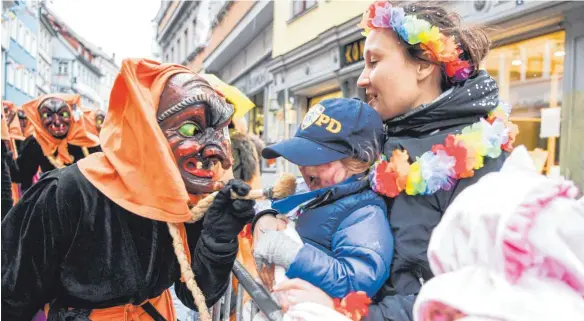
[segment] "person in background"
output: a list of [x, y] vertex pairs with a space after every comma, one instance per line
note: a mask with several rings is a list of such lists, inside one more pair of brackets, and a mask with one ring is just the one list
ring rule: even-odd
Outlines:
[[12, 158], [12, 153], [10, 153], [8, 146], [6, 145], [10, 143], [10, 136], [7, 124], [7, 120], [5, 115], [4, 110], [2, 110], [1, 119], [1, 143], [0, 141], [1, 149], [1, 218], [2, 221], [13, 205], [13, 201], [11, 185], [11, 180], [9, 166], [8, 162], [10, 162]]
[[80, 95], [74, 94], [53, 94], [41, 96], [26, 103], [22, 106], [35, 133], [27, 138], [22, 143], [16, 163], [18, 168], [20, 181], [14, 181], [21, 184], [21, 189], [23, 193], [33, 185], [33, 178], [38, 171], [46, 172], [72, 164], [94, 152], [100, 151], [98, 137], [88, 132], [83, 119], [75, 120], [71, 106], [79, 104]]

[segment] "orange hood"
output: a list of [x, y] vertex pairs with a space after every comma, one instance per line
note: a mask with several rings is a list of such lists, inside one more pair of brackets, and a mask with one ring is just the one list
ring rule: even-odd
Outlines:
[[169, 78], [178, 73], [194, 73], [184, 66], [172, 64], [162, 64], [148, 59], [127, 59], [122, 62], [121, 70], [115, 81], [111, 92], [108, 113], [100, 133], [102, 153], [95, 153], [79, 161], [78, 165], [82, 173], [97, 189], [114, 202], [130, 212], [150, 219], [174, 223], [186, 222], [192, 217], [188, 208], [189, 198], [171, 149], [164, 134], [158, 124], [156, 116], [160, 96]]
[[[9, 125], [7, 122], [8, 131], [11, 138], [19, 140], [24, 140], [24, 136], [21, 129], [18, 117], [16, 114]], [[2, 101], [2, 107], [6, 106], [15, 113], [19, 112], [18, 111], [18, 107], [15, 106], [12, 102], [8, 101]]]

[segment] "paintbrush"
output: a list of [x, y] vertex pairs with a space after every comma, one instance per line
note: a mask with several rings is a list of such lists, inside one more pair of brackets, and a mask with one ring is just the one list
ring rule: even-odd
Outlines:
[[[271, 199], [279, 199], [287, 197], [294, 194], [296, 189], [296, 178], [294, 175], [287, 173], [283, 173], [273, 187], [263, 189], [251, 190], [247, 195], [243, 196], [238, 195], [233, 191], [231, 191], [231, 199], [247, 199], [252, 200], [264, 198]], [[191, 208], [192, 218], [190, 222], [195, 222], [201, 219], [212, 203], [217, 193], [216, 191], [198, 202], [195, 206]]]

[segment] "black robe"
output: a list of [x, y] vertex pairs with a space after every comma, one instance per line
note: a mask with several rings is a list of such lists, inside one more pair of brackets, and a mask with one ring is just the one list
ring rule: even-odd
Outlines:
[[[11, 171], [12, 179], [13, 182], [21, 184], [21, 189], [23, 193], [32, 185], [34, 175], [37, 173], [39, 167], [43, 173], [53, 170], [55, 168], [44, 154], [41, 147], [34, 136], [28, 136], [20, 145], [18, 158], [16, 162], [17, 164], [18, 172]], [[74, 159], [74, 163], [86, 156], [83, 153], [82, 147], [69, 144], [67, 149]], [[91, 153], [102, 151], [99, 146], [87, 149]]]
[[[174, 283], [177, 296], [189, 308], [196, 309], [191, 295], [185, 284], [180, 281], [180, 270], [172, 245], [172, 240], [166, 223], [145, 218], [132, 213], [120, 207], [95, 188], [82, 174], [76, 164], [53, 171], [39, 180], [10, 211], [1, 225], [2, 273], [2, 320], [29, 320], [46, 303], [51, 303], [55, 306], [86, 309], [91, 308], [104, 308], [131, 303], [137, 305], [149, 298], [157, 297]], [[218, 300], [227, 288], [231, 269], [238, 249], [237, 239], [227, 243], [220, 243], [202, 231], [202, 220], [194, 224], [185, 224], [196, 280], [210, 306]]]
[[12, 207], [13, 202], [11, 181], [10, 168], [9, 163], [13, 162], [11, 155], [6, 145], [10, 142], [3, 140], [0, 142], [1, 148], [1, 207], [1, 219], [3, 219]]

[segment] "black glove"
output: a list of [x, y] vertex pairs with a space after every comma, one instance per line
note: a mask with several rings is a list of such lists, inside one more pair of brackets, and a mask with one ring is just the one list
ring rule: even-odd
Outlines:
[[251, 188], [241, 180], [231, 179], [222, 190], [218, 192], [213, 202], [204, 216], [203, 227], [203, 231], [219, 241], [234, 241], [244, 226], [253, 219], [255, 212], [254, 208], [255, 204], [254, 200], [231, 199], [231, 192], [233, 190], [237, 194], [241, 196], [247, 195]]

